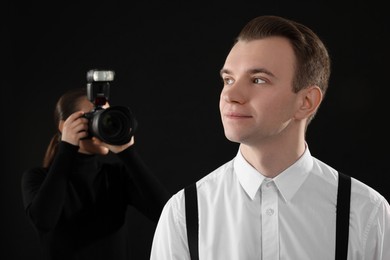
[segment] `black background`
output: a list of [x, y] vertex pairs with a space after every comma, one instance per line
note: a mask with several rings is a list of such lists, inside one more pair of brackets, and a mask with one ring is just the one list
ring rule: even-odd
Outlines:
[[[24, 214], [21, 196], [20, 181], [23, 170], [41, 163], [48, 142], [55, 130], [52, 118], [54, 105], [59, 96], [67, 89], [86, 85], [86, 71], [93, 68], [109, 68], [116, 71], [116, 79], [111, 90], [111, 104], [131, 106], [139, 122], [136, 144], [143, 158], [172, 193], [205, 175], [234, 156], [238, 146], [225, 139], [219, 115], [218, 102], [222, 84], [218, 74], [235, 36], [250, 19], [263, 14], [275, 14], [294, 19], [311, 27], [323, 40], [329, 49], [333, 65], [329, 91], [315, 119], [309, 127], [307, 138], [311, 152], [317, 158], [373, 187], [389, 200], [388, 178], [389, 170], [388, 104], [389, 100], [389, 25], [387, 9], [378, 1], [339, 1], [335, 2], [301, 1], [281, 1], [252, 1], [209, 3], [203, 6], [183, 2], [178, 4], [143, 2], [105, 2], [81, 1], [77, 3], [52, 1], [47, 3], [5, 3], [2, 10], [3, 61], [1, 92], [1, 134], [3, 170], [0, 175], [1, 237], [0, 259], [40, 259], [39, 244], [35, 233]], [[133, 242], [131, 249], [134, 259], [148, 259], [155, 224], [130, 208], [129, 213], [130, 224], [128, 228]]]

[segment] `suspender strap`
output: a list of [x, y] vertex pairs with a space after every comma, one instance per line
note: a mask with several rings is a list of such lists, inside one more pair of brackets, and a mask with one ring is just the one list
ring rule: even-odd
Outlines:
[[191, 260], [199, 260], [198, 249], [198, 211], [197, 192], [196, 183], [192, 183], [184, 189], [185, 197], [185, 208], [186, 220], [187, 234], [188, 244]]
[[339, 172], [339, 180], [337, 197], [336, 230], [336, 249], [335, 260], [346, 260], [348, 253], [348, 242], [349, 230], [350, 208], [351, 182], [351, 177]]

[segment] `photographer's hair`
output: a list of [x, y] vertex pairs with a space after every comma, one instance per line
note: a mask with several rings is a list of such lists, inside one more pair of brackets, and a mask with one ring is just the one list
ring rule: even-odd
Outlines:
[[43, 161], [43, 167], [48, 168], [51, 164], [56, 153], [57, 153], [58, 145], [61, 140], [61, 134], [58, 128], [59, 124], [61, 120], [66, 120], [72, 113], [76, 112], [79, 108], [79, 104], [82, 99], [87, 98], [87, 93], [85, 88], [75, 88], [77, 89], [72, 89], [63, 94], [59, 99], [56, 104], [54, 112], [54, 123], [57, 130], [56, 134], [52, 138], [47, 148]]
[[[330, 58], [326, 47], [319, 37], [309, 28], [297, 22], [281, 17], [269, 15], [270, 16], [260, 16], [253, 19], [246, 24], [239, 34], [234, 43], [235, 44], [239, 41], [250, 41], [275, 36], [285, 37], [290, 43], [294, 51], [296, 57], [295, 74], [292, 85], [292, 91], [296, 93], [305, 88], [315, 85], [320, 88], [324, 97], [327, 90], [330, 76]], [[315, 113], [308, 119], [308, 124], [313, 118]]]

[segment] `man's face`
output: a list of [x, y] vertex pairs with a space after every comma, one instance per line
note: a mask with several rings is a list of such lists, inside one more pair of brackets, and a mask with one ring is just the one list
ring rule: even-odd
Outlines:
[[294, 73], [295, 56], [292, 48], [289, 42], [285, 39], [281, 37], [270, 37], [268, 38], [246, 42], [240, 41], [232, 48], [221, 71], [221, 76], [224, 82], [224, 86], [220, 96], [220, 110], [226, 137], [233, 142], [248, 144], [255, 144], [272, 138], [276, 138], [289, 127], [294, 118], [294, 114], [298, 108], [299, 104], [297, 94], [293, 93], [292, 89], [292, 85]]

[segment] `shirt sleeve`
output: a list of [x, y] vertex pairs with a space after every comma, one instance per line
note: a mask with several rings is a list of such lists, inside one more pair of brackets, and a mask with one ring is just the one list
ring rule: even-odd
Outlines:
[[378, 205], [377, 210], [373, 211], [370, 224], [367, 228], [367, 234], [366, 241], [365, 254], [363, 259], [368, 260], [386, 260], [390, 259], [390, 207], [388, 202], [383, 198]]
[[188, 247], [187, 237], [184, 208], [184, 192], [182, 190], [170, 198], [170, 199], [164, 207], [156, 228], [153, 240], [150, 260], [190, 260], [190, 257]]

